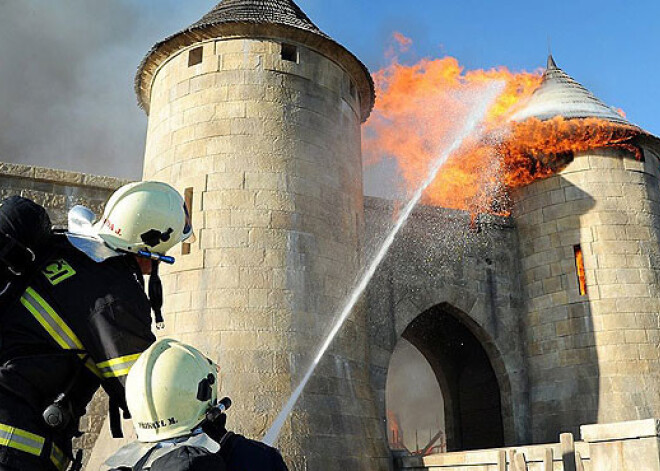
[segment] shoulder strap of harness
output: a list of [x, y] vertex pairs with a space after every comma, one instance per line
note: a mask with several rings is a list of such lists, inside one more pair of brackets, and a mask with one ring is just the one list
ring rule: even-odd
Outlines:
[[116, 399], [110, 396], [109, 403], [109, 414], [110, 428], [113, 438], [123, 438], [123, 433], [121, 424], [120, 407]]
[[30, 269], [31, 265], [37, 259], [34, 251], [24, 245], [13, 237], [4, 233], [0, 233], [0, 261], [9, 271], [13, 276], [21, 276]]
[[[35, 277], [46, 265], [55, 251], [52, 249], [38, 255], [34, 254], [31, 249], [23, 246], [30, 255], [30, 261], [26, 258], [19, 264], [9, 265], [5, 265], [9, 271], [10, 277], [5, 277], [0, 272], [0, 320], [3, 313], [8, 311], [10, 307], [15, 304]], [[0, 264], [4, 264], [8, 262], [0, 257]], [[5, 235], [0, 233], [0, 239]], [[15, 241], [15, 244], [20, 244], [20, 242]], [[0, 251], [6, 249], [4, 246]]]

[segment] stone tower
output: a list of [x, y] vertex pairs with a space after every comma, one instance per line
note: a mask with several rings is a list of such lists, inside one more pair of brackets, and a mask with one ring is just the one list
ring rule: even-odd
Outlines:
[[[169, 182], [185, 193], [193, 208], [193, 222], [199, 240], [183, 248], [176, 265], [164, 271], [166, 333], [194, 344], [219, 361], [223, 376], [222, 393], [235, 400], [228, 426], [255, 439], [262, 437], [309, 365], [334, 316], [353, 285], [360, 263], [364, 227], [360, 124], [368, 118], [374, 102], [374, 87], [368, 70], [354, 55], [320, 31], [292, 0], [224, 0], [197, 23], [155, 45], [140, 66], [135, 84], [139, 102], [149, 115], [144, 178]], [[386, 467], [384, 441], [371, 396], [365, 358], [367, 350], [364, 314], [356, 311], [326, 357], [282, 433], [279, 444], [293, 470], [374, 470]]]
[[[522, 260], [522, 282], [527, 308], [523, 329], [526, 333], [533, 442], [554, 442], [561, 431], [577, 432], [580, 424], [615, 422], [660, 417], [660, 212], [659, 169], [660, 148], [657, 139], [640, 131], [631, 143], [640, 151], [641, 158], [628, 150], [617, 148], [598, 149], [577, 154], [561, 172], [547, 179], [538, 181], [517, 192], [513, 214], [519, 231]], [[520, 121], [533, 116], [542, 120], [557, 116], [573, 119], [595, 117], [611, 122], [631, 126], [627, 121], [566, 74], [550, 57], [542, 83], [524, 110], [514, 118]], [[579, 275], [583, 264], [585, 285], [580, 286]]]

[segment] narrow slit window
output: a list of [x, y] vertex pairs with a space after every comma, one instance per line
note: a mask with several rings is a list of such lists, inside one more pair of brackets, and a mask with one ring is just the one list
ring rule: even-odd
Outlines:
[[283, 43], [281, 53], [282, 60], [298, 63], [299, 61], [299, 57], [298, 50], [297, 46], [289, 44]]
[[189, 54], [188, 66], [191, 67], [196, 65], [202, 63], [203, 57], [203, 47], [201, 46], [196, 48], [195, 48], [190, 51]]
[[[188, 208], [190, 224], [192, 224], [192, 217], [193, 213], [192, 209], [193, 205], [193, 199], [194, 189], [191, 187], [185, 189], [184, 194], [184, 198], [187, 209]], [[182, 255], [187, 255], [191, 253], [191, 244], [186, 242], [182, 243], [181, 251]]]
[[587, 290], [586, 277], [583, 253], [580, 245], [576, 245], [574, 248], [576, 271], [579, 292], [581, 296], [587, 295]]
[[355, 83], [352, 81], [354, 80], [349, 79], [349, 86], [350, 94], [353, 99], [357, 99], [357, 89]]

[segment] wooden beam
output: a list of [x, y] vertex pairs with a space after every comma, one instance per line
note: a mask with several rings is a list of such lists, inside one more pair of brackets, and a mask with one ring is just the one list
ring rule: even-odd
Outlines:
[[575, 447], [574, 442], [574, 438], [572, 433], [565, 433], [560, 435], [560, 444], [562, 456], [563, 467], [564, 471], [577, 471], [576, 466]]

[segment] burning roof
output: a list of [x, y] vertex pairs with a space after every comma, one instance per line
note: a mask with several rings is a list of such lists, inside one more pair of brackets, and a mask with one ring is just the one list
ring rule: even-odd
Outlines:
[[[595, 149], [616, 147], [639, 159], [643, 156], [639, 144], [640, 136], [653, 142], [658, 141], [601, 101], [557, 66], [553, 58], [549, 56], [547, 69], [542, 73], [513, 73], [504, 68], [485, 71], [466, 71], [454, 58], [424, 59], [413, 65], [402, 65], [394, 54], [392, 64], [375, 75], [379, 99], [364, 132], [365, 153], [367, 165], [376, 163], [385, 158], [395, 158], [406, 190], [415, 189], [451, 136], [453, 123], [461, 121], [469, 110], [462, 98], [489, 81], [500, 80], [505, 84], [504, 91], [485, 117], [482, 134], [466, 141], [448, 160], [423, 196], [423, 204], [478, 213], [510, 214], [510, 191], [554, 175], [572, 161], [575, 154]], [[404, 46], [409, 47], [410, 41], [406, 40]]]
[[551, 54], [548, 58], [547, 67], [543, 75], [541, 84], [535, 91], [524, 108], [512, 116], [512, 121], [523, 121], [531, 117], [545, 120], [559, 116], [567, 119], [580, 118], [596, 118], [625, 125], [632, 125], [618, 111], [608, 106], [596, 97], [592, 93], [557, 66]]

